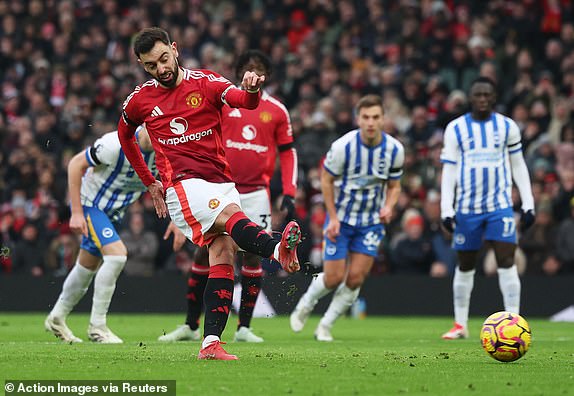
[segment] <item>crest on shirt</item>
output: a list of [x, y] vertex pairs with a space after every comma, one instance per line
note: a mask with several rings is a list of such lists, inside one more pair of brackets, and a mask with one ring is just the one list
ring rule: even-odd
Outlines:
[[253, 140], [257, 136], [257, 132], [256, 128], [252, 125], [245, 125], [242, 129], [242, 136], [245, 140], [249, 141]]
[[186, 103], [187, 105], [192, 107], [193, 108], [197, 108], [201, 106], [203, 100], [203, 96], [198, 92], [191, 92], [186, 98]]
[[264, 111], [260, 113], [259, 118], [260, 118], [262, 122], [267, 123], [271, 121], [272, 120], [272, 116], [271, 113], [267, 112], [268, 111]]
[[218, 199], [214, 198], [212, 199], [210, 199], [208, 205], [210, 209], [215, 209], [220, 205], [220, 201]]
[[382, 159], [381, 157], [377, 165], [377, 173], [381, 175], [383, 175], [385, 170], [386, 164], [385, 158], [383, 157]]

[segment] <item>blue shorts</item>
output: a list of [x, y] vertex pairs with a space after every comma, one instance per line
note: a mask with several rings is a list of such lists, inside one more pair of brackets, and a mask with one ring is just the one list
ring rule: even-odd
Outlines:
[[92, 207], [83, 206], [84, 214], [87, 223], [88, 231], [88, 237], [82, 236], [82, 240], [80, 248], [86, 250], [91, 254], [98, 257], [102, 256], [100, 249], [104, 246], [117, 241], [121, 239], [118, 234], [114, 225], [107, 215], [102, 211], [96, 208]]
[[478, 214], [456, 214], [456, 222], [453, 239], [453, 248], [456, 250], [467, 251], [478, 250], [482, 247], [483, 240], [490, 241], [497, 241], [515, 244], [517, 243], [516, 225], [512, 208], [508, 208], [488, 213]]
[[[360, 227], [352, 226], [341, 222], [340, 235], [336, 238], [336, 242], [332, 242], [328, 238], [324, 237], [323, 242], [323, 260], [339, 260], [347, 257], [348, 252], [360, 253], [375, 257], [378, 253], [378, 247], [384, 236], [384, 226], [381, 224]], [[324, 227], [324, 231], [329, 221], [327, 217]]]

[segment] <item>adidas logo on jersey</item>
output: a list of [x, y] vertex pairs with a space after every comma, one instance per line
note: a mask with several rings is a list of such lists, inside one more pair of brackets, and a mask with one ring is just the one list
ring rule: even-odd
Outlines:
[[161, 109], [157, 106], [155, 106], [151, 113], [151, 117], [154, 117], [159, 116], [164, 114]]
[[241, 118], [242, 116], [242, 115], [239, 109], [237, 107], [230, 112], [228, 116], [230, 117]]

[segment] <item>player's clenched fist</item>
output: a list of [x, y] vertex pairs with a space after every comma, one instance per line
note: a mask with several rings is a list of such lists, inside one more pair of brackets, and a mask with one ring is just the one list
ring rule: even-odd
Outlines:
[[265, 75], [258, 76], [255, 72], [246, 71], [244, 75], [241, 83], [242, 87], [248, 91], [258, 91], [265, 80]]

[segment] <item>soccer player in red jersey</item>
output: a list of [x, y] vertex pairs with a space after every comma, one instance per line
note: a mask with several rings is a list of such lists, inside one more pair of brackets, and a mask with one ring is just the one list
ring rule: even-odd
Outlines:
[[[241, 84], [243, 89], [236, 88], [232, 83], [216, 73], [206, 70], [188, 70], [179, 66], [177, 44], [170, 41], [167, 31], [154, 27], [141, 30], [134, 39], [134, 51], [140, 63], [153, 78], [136, 88], [124, 102], [122, 116], [118, 124], [118, 133], [124, 153], [150, 193], [158, 217], [164, 217], [169, 213], [172, 220], [188, 239], [200, 246], [208, 245], [210, 269], [204, 297], [206, 310], [203, 342], [198, 359], [235, 360], [237, 356], [229, 354], [222, 348], [220, 337], [226, 325], [232, 300], [234, 272], [232, 264], [238, 246], [247, 251], [265, 257], [272, 257], [278, 260], [286, 271], [293, 272], [299, 270], [296, 248], [302, 237], [297, 222], [288, 222], [279, 243], [244, 214], [240, 206], [239, 194], [231, 178], [230, 166], [226, 160], [221, 131], [221, 109], [226, 103], [232, 107], [255, 109], [259, 103], [261, 86], [265, 78], [249, 71], [244, 74]], [[156, 154], [156, 165], [160, 173], [161, 182], [155, 179], [147, 167], [134, 139], [135, 127], [145, 123]]]
[[[269, 184], [274, 172], [276, 159], [278, 154], [281, 166], [283, 193], [282, 210], [287, 208], [287, 218], [291, 219], [294, 209], [294, 199], [297, 181], [297, 156], [294, 148], [290, 117], [284, 105], [264, 91], [257, 109], [241, 109], [224, 106], [222, 110], [222, 127], [225, 152], [231, 168], [233, 179], [240, 194], [242, 208], [249, 217], [256, 220], [266, 231], [271, 232], [271, 212], [269, 192]], [[203, 305], [203, 296], [209, 270], [206, 248], [197, 249], [188, 284], [188, 310], [185, 324], [173, 331], [158, 337], [160, 341], [200, 340], [199, 321]], [[241, 271], [241, 279], [242, 289], [238, 328], [235, 334], [235, 341], [252, 342], [260, 342], [264, 340], [252, 332], [250, 325], [256, 301], [260, 291], [263, 270], [259, 256], [245, 252], [243, 256]], [[235, 69], [236, 77], [240, 82], [246, 71], [253, 71], [259, 75], [269, 79], [272, 67], [270, 61], [263, 52], [255, 50], [248, 50], [238, 58]]]

